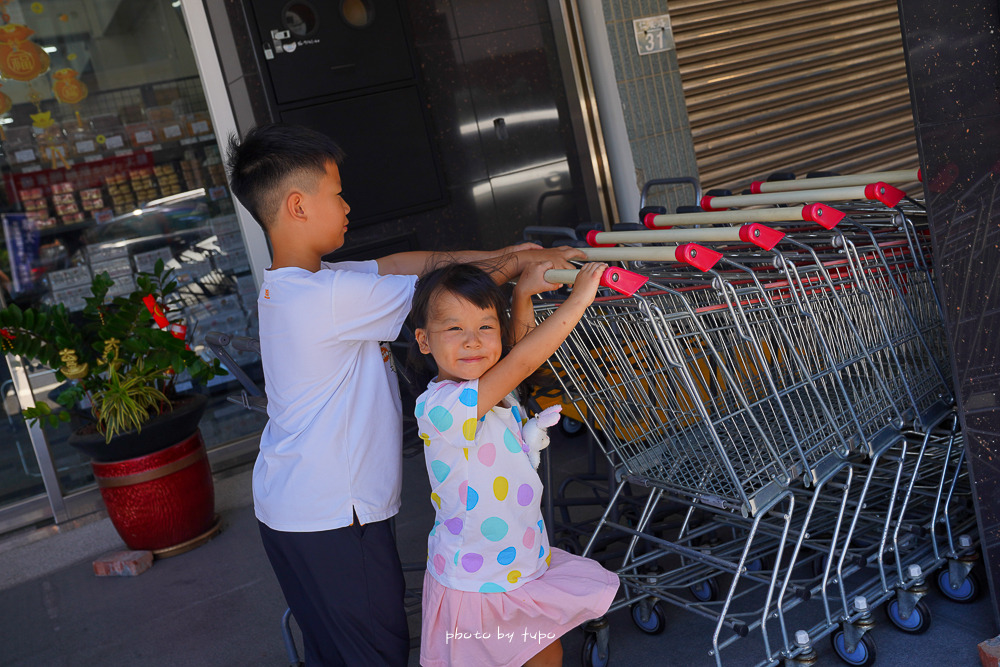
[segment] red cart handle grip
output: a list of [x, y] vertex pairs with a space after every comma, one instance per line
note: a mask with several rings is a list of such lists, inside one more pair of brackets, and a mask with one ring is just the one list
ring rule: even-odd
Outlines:
[[694, 243], [685, 243], [677, 246], [675, 256], [678, 262], [687, 264], [704, 272], [709, 270], [722, 258], [722, 254], [716, 251]]

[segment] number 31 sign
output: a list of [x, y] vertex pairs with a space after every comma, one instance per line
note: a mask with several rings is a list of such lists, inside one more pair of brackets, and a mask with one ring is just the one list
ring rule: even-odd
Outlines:
[[675, 47], [668, 14], [659, 16], [642, 18], [633, 20], [637, 50], [640, 56], [671, 50]]

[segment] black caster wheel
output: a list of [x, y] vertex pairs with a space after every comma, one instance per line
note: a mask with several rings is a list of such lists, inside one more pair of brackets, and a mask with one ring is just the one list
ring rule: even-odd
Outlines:
[[718, 585], [715, 579], [709, 579], [689, 587], [688, 590], [695, 599], [700, 602], [711, 602], [717, 600], [719, 596], [719, 590]]
[[661, 604], [658, 602], [645, 606], [648, 611], [648, 618], [643, 621], [643, 603], [632, 604], [631, 609], [632, 619], [637, 628], [646, 634], [655, 635], [661, 634], [664, 630], [666, 626], [666, 617]]
[[945, 597], [955, 602], [970, 603], [976, 600], [979, 596], [982, 589], [977, 576], [974, 572], [969, 572], [965, 579], [957, 588], [953, 588], [949, 569], [946, 567], [940, 570], [935, 580], [938, 588]]
[[566, 416], [562, 416], [558, 424], [562, 434], [568, 437], [576, 437], [583, 434], [586, 426], [581, 422]]
[[849, 665], [861, 667], [867, 667], [875, 663], [876, 656], [876, 646], [874, 641], [869, 634], [864, 634], [853, 652], [848, 652], [843, 630], [838, 630], [831, 637], [831, 643], [834, 650], [839, 658]]
[[930, 627], [932, 618], [929, 608], [924, 601], [918, 601], [915, 606], [909, 617], [905, 619], [901, 618], [901, 613], [899, 607], [898, 599], [893, 599], [886, 605], [886, 614], [889, 619], [898, 629], [911, 634], [920, 634], [926, 632]]
[[602, 652], [600, 649], [596, 634], [591, 633], [587, 633], [583, 643], [581, 654], [581, 660], [583, 667], [607, 667], [610, 661], [610, 648], [606, 647]]

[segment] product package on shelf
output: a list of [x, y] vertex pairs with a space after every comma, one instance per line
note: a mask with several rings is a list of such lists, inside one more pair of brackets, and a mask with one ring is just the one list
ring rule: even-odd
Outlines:
[[126, 150], [129, 146], [129, 142], [123, 126], [116, 114], [102, 114], [90, 118], [90, 123], [93, 129], [95, 141], [100, 151], [112, 155], [117, 151]]
[[4, 153], [12, 165], [22, 168], [37, 163], [40, 154], [31, 127], [20, 127], [5, 128], [6, 142]]
[[88, 290], [92, 279], [91, 273], [89, 269], [86, 265], [78, 265], [71, 268], [47, 272], [46, 277], [53, 292], [76, 286], [86, 286]]
[[125, 127], [125, 132], [128, 137], [130, 143], [133, 148], [142, 148], [155, 144], [157, 140], [156, 130], [154, 126], [147, 122], [128, 123]]
[[216, 269], [224, 273], [239, 273], [249, 269], [249, 263], [248, 256], [244, 248], [242, 247], [226, 252], [213, 253], [212, 257], [212, 261]]
[[228, 233], [239, 232], [239, 224], [235, 214], [228, 214], [211, 218], [210, 222], [211, 228], [213, 233], [220, 236]]
[[173, 164], [156, 165], [153, 169], [157, 185], [163, 197], [179, 194], [182, 190], [182, 185], [178, 174]]
[[126, 277], [132, 278], [132, 269], [131, 264], [127, 256], [97, 263], [92, 262], [91, 265], [92, 274], [97, 275], [107, 272], [112, 279], [117, 281], [119, 278]]
[[212, 266], [209, 260], [207, 258], [197, 261], [182, 261], [179, 267], [175, 270], [174, 277], [180, 286], [182, 285], [197, 281], [207, 275], [212, 271]]
[[115, 244], [108, 243], [106, 244], [93, 244], [86, 246], [86, 251], [88, 259], [92, 266], [98, 264], [122, 258], [128, 259], [128, 247]]
[[80, 191], [80, 199], [83, 210], [90, 212], [105, 208], [102, 188], [88, 188]]
[[137, 203], [141, 205], [158, 198], [161, 196], [158, 187], [154, 178], [152, 168], [145, 168], [133, 169], [129, 171], [129, 177], [131, 188], [134, 193]]
[[136, 208], [136, 198], [126, 174], [116, 174], [106, 177], [105, 182], [115, 215], [121, 215], [130, 212]]
[[53, 291], [46, 300], [53, 304], [61, 304], [72, 312], [83, 310], [86, 305], [85, 299], [92, 296], [90, 285], [81, 285]]
[[194, 112], [185, 117], [186, 126], [189, 136], [198, 137], [208, 135], [212, 132], [212, 126], [210, 118], [207, 112]]
[[166, 266], [173, 258], [173, 254], [169, 247], [164, 247], [153, 250], [134, 254], [132, 257], [135, 267], [136, 272], [141, 273], [153, 273], [157, 260], [162, 260]]

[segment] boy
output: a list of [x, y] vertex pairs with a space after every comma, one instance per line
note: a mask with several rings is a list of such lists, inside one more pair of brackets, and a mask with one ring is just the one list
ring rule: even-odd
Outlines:
[[517, 275], [528, 261], [553, 261], [557, 268], [571, 268], [567, 260], [583, 256], [575, 249], [542, 250], [528, 244], [494, 252], [400, 253], [367, 262], [323, 263], [321, 258], [343, 246], [350, 208], [342, 196], [339, 167], [344, 154], [327, 136], [301, 127], [273, 124], [251, 129], [242, 141], [231, 136], [227, 158], [232, 191], [265, 230], [273, 251], [272, 265], [265, 273], [258, 300], [261, 350], [269, 412], [253, 474], [254, 505], [264, 547], [287, 602], [303, 632], [307, 665], [405, 665], [410, 648], [403, 602], [405, 584], [389, 521], [399, 510], [401, 481], [401, 411], [398, 386], [386, 343], [395, 339], [410, 308], [416, 277], [442, 263], [481, 261], [499, 283]]

